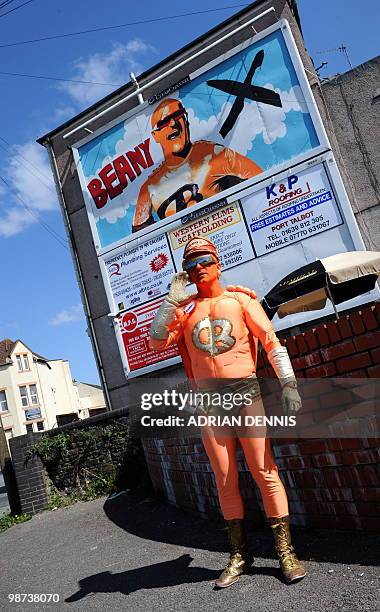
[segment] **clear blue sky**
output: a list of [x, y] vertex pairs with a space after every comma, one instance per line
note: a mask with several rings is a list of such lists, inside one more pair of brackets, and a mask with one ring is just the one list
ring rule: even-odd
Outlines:
[[[73, 376], [78, 380], [97, 383], [98, 377], [81, 307], [79, 293], [69, 251], [64, 247], [65, 233], [45, 153], [35, 140], [110, 91], [112, 86], [78, 84], [0, 74], [1, 100], [0, 157], [0, 175], [7, 184], [0, 180], [0, 240], [1, 276], [0, 337], [20, 338], [35, 351], [49, 358], [64, 358], [70, 361]], [[138, 74], [239, 10], [238, 2], [207, 0], [178, 3], [171, 0], [133, 3], [110, 0], [75, 1], [35, 0], [8, 15], [2, 15], [25, 0], [12, 0], [11, 4], [0, 10], [0, 72], [8, 72], [119, 84], [128, 81], [131, 68]], [[320, 75], [327, 76], [347, 71], [349, 67], [345, 56], [337, 49], [343, 43], [347, 48], [352, 65], [356, 66], [378, 55], [380, 22], [377, 0], [298, 0], [305, 44], [317, 67], [324, 61], [329, 62]], [[15, 46], [1, 46], [10, 43], [99, 27], [230, 6], [235, 4], [235, 8], [73, 37]]]

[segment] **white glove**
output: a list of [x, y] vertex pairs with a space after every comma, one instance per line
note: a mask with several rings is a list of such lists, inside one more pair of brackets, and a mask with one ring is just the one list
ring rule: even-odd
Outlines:
[[187, 294], [185, 290], [188, 280], [188, 276], [186, 272], [179, 272], [174, 275], [171, 284], [168, 296], [165, 297], [152, 322], [150, 330], [150, 336], [155, 339], [160, 340], [166, 340], [169, 335], [168, 325], [174, 321], [176, 310], [181, 303], [188, 300], [193, 296]]
[[170, 303], [174, 304], [175, 306], [179, 306], [179, 304], [192, 297], [186, 293], [186, 286], [189, 280], [188, 273], [183, 271], [175, 274], [172, 279], [170, 288], [169, 293], [166, 299]]
[[285, 414], [289, 415], [293, 415], [300, 410], [302, 405], [301, 398], [298, 392], [297, 387], [297, 382], [294, 380], [284, 385], [282, 392], [282, 399], [283, 407]]

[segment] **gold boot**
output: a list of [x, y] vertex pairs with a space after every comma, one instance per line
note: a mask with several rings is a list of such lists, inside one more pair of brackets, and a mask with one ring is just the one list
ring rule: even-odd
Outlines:
[[278, 555], [282, 572], [285, 580], [288, 584], [301, 579], [306, 576], [306, 571], [304, 567], [297, 557], [293, 548], [291, 541], [289, 522], [289, 516], [278, 518], [270, 518], [268, 519], [274, 534], [276, 550]]
[[225, 520], [230, 549], [230, 558], [226, 567], [215, 582], [215, 585], [220, 588], [228, 587], [238, 581], [241, 574], [247, 570], [253, 562], [253, 558], [248, 554], [245, 529], [245, 524], [244, 519]]

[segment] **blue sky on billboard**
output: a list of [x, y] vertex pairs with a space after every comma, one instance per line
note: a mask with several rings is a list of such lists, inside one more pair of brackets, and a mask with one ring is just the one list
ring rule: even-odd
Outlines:
[[[80, 298], [46, 153], [34, 140], [128, 80], [130, 69], [138, 74], [239, 10], [235, 3], [195, 0], [190, 4], [163, 0], [155, 13], [151, 5], [109, 2], [106, 17], [102, 0], [92, 0], [90, 12], [87, 4], [68, 0], [64, 4], [37, 0], [14, 12], [0, 17], [1, 46], [0, 78], [2, 91], [1, 104], [3, 121], [0, 133], [0, 251], [2, 266], [2, 302], [0, 314], [0, 336], [22, 339], [37, 352], [47, 357], [69, 359], [75, 378], [91, 382], [97, 382], [97, 374], [81, 306]], [[321, 77], [342, 73], [349, 69], [347, 57], [338, 47], [346, 45], [349, 59], [354, 67], [378, 55], [379, 12], [377, 0], [359, 3], [355, 0], [319, 0], [318, 4], [306, 0], [298, 0], [305, 44], [317, 67], [325, 60], [329, 64], [321, 70]], [[110, 25], [178, 15], [187, 11], [194, 15], [96, 33], [5, 47], [16, 42]], [[263, 165], [263, 159], [253, 156], [256, 162]], [[195, 14], [209, 9], [215, 12]]]

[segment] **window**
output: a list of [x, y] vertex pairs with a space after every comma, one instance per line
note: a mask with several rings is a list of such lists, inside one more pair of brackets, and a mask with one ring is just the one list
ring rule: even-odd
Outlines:
[[22, 405], [25, 408], [32, 405], [39, 405], [39, 399], [36, 384], [31, 384], [28, 386], [24, 385], [19, 387]]
[[0, 393], [0, 412], [4, 412], [8, 411], [8, 407], [5, 390], [1, 390]]
[[27, 354], [18, 354], [20, 355], [16, 355], [17, 364], [19, 373], [20, 372], [27, 371], [30, 371], [29, 359]]
[[26, 386], [22, 386], [18, 389], [20, 389], [20, 394], [21, 398], [22, 406], [25, 407], [29, 406], [29, 400], [28, 396], [27, 387]]
[[27, 424], [26, 427], [26, 431], [29, 432], [33, 432], [33, 424]]
[[31, 403], [35, 405], [38, 404], [39, 404], [39, 402], [36, 385], [35, 384], [31, 384], [29, 387], [29, 391], [31, 400]]
[[44, 423], [42, 422], [37, 422], [37, 431], [44, 431]]

